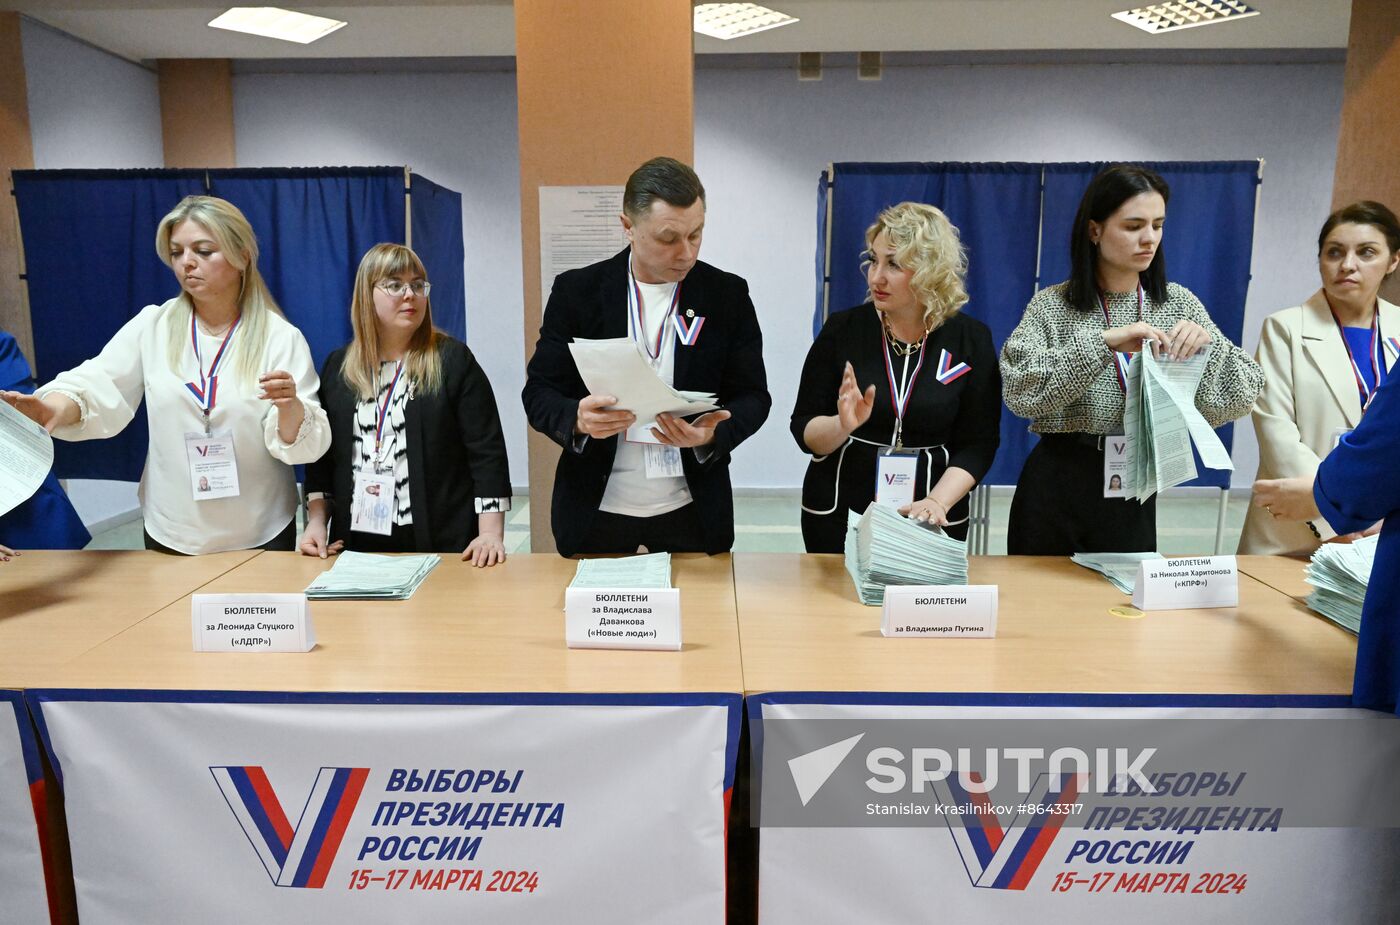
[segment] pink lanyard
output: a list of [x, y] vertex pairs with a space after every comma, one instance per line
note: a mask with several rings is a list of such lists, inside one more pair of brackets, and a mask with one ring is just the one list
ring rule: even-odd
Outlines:
[[384, 425], [388, 418], [390, 403], [401, 374], [403, 364], [401, 359], [397, 364], [393, 379], [383, 401], [382, 405], [376, 405], [376, 422], [374, 460], [374, 464], [376, 472], [380, 470], [381, 464], [381, 448]]
[[[1126, 384], [1128, 365], [1130, 361], [1130, 356], [1113, 351], [1115, 363], [1115, 371], [1121, 388], [1126, 395], [1127, 390]], [[1098, 295], [1106, 326], [1112, 326], [1105, 294], [1100, 290]], [[1139, 316], [1139, 321], [1145, 320], [1144, 309], [1144, 292], [1140, 282], [1137, 289]]]
[[1369, 351], [1375, 387], [1368, 387], [1362, 375], [1340, 321], [1333, 310], [1332, 315], [1348, 357], [1358, 389], [1362, 412], [1366, 411], [1374, 395], [1375, 388], [1379, 387], [1381, 379], [1381, 371], [1384, 367], [1381, 351], [1382, 338], [1379, 325], [1379, 310], [1374, 310], [1373, 315], [1371, 344]]

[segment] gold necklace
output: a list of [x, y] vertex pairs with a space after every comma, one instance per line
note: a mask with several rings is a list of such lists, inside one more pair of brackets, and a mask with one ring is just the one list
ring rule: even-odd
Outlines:
[[908, 343], [897, 338], [893, 332], [885, 315], [881, 313], [881, 320], [883, 329], [888, 342], [896, 355], [903, 357], [908, 357], [921, 350], [930, 332], [925, 331], [922, 337], [916, 342]]

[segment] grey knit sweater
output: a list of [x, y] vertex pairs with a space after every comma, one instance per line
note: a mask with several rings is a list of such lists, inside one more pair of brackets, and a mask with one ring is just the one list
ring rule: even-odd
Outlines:
[[[1137, 293], [1107, 293], [1111, 324], [1106, 324], [1102, 311], [1082, 312], [1070, 306], [1065, 297], [1068, 284], [1062, 283], [1039, 291], [1029, 303], [1021, 320], [1003, 346], [1000, 359], [1005, 405], [1017, 415], [1033, 420], [1029, 430], [1039, 433], [1081, 432], [1101, 435], [1121, 432], [1125, 398], [1112, 362], [1112, 353], [1100, 337], [1106, 328], [1123, 326], [1138, 321]], [[1210, 354], [1194, 403], [1212, 427], [1246, 416], [1264, 385], [1263, 370], [1245, 351], [1225, 338], [1196, 297], [1184, 287], [1169, 282], [1166, 304], [1144, 300], [1145, 320], [1165, 332], [1184, 317], [1201, 325], [1211, 336]]]

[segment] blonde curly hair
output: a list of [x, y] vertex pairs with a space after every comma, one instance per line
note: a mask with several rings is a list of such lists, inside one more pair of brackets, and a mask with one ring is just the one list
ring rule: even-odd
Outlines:
[[967, 258], [957, 230], [942, 211], [925, 203], [903, 202], [885, 209], [866, 231], [862, 270], [869, 266], [874, 239], [883, 232], [895, 251], [895, 260], [899, 266], [914, 271], [909, 285], [923, 309], [923, 318], [926, 329], [932, 332], [969, 301], [964, 282], [967, 269]]

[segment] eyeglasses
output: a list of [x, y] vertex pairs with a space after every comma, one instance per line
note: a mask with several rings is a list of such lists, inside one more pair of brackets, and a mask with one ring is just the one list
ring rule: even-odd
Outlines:
[[410, 291], [416, 296], [428, 296], [432, 285], [428, 281], [418, 280], [408, 284], [393, 278], [380, 281], [377, 286], [393, 298], [401, 298]]

